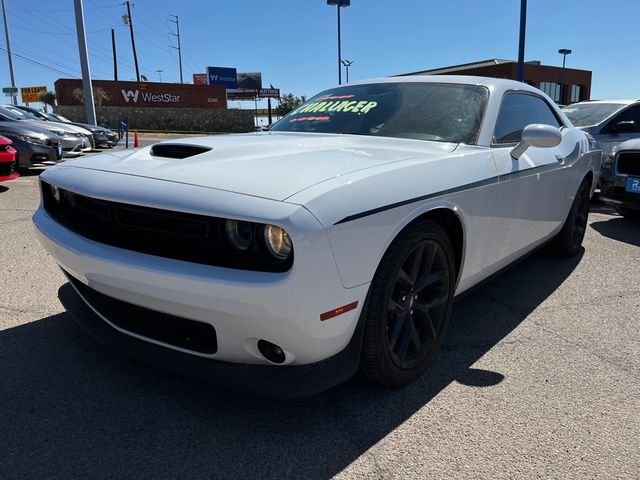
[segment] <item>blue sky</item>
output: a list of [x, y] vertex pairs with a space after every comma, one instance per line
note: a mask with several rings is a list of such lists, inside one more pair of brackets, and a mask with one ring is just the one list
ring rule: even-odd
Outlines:
[[[135, 0], [132, 12], [141, 71], [151, 80], [158, 80], [157, 70], [161, 68], [163, 81], [178, 81], [177, 51], [169, 47], [172, 24], [167, 21], [169, 13], [180, 16], [185, 79], [191, 80], [191, 73], [203, 72], [207, 65], [236, 67], [240, 71], [261, 71], [266, 87], [270, 83], [284, 91], [310, 96], [337, 83], [336, 11], [323, 0], [182, 0]], [[351, 71], [351, 80], [370, 78], [492, 58], [516, 59], [520, 0], [451, 0], [443, 1], [411, 0], [352, 0], [352, 6], [342, 10], [343, 57], [354, 61]], [[640, 0], [528, 0], [526, 60], [538, 60], [551, 65], [561, 64], [558, 48], [571, 48], [574, 53], [567, 58], [567, 66], [593, 70], [592, 98], [640, 98], [640, 51], [637, 40], [637, 20], [640, 16]], [[72, 0], [7, 0], [13, 52], [48, 66], [36, 65], [18, 57], [14, 59], [17, 86], [52, 85], [60, 77], [79, 77], [80, 71]], [[120, 80], [135, 79], [129, 34], [121, 19], [126, 10], [121, 0], [84, 0], [92, 74], [97, 79], [112, 79], [110, 28], [116, 27]], [[0, 74], [2, 86], [10, 85], [6, 52], [0, 52]], [[0, 47], [5, 48], [4, 31], [0, 38]]]

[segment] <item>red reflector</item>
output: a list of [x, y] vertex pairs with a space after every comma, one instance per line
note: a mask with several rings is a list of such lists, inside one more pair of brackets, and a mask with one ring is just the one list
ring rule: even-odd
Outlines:
[[342, 314], [355, 309], [358, 305], [358, 301], [356, 301], [351, 303], [335, 309], [321, 314], [320, 317], [321, 321], [324, 321]]

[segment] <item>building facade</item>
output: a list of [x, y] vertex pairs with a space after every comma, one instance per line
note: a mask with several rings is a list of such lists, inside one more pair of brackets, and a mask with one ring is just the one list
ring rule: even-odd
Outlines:
[[[524, 82], [540, 89], [553, 99], [556, 103], [565, 105], [590, 99], [592, 71], [543, 65], [538, 60], [524, 63]], [[473, 75], [497, 78], [504, 78], [517, 80], [518, 65], [516, 61], [499, 59], [491, 59], [477, 62], [403, 74], [398, 76], [417, 75]]]

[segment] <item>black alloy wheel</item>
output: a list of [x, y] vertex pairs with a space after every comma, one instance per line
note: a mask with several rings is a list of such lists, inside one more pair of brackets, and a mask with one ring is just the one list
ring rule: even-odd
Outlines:
[[365, 328], [363, 340], [361, 370], [368, 378], [387, 387], [403, 386], [415, 380], [428, 369], [444, 336], [451, 315], [455, 282], [455, 262], [452, 244], [445, 230], [437, 223], [431, 220], [425, 220], [408, 227], [398, 235], [385, 254], [377, 270], [371, 285], [364, 315]]
[[585, 178], [580, 185], [578, 189], [569, 213], [561, 230], [552, 241], [551, 246], [552, 250], [558, 255], [566, 257], [571, 257], [576, 255], [580, 250], [586, 231], [588, 220], [590, 197], [590, 191], [591, 183], [589, 179]]
[[420, 242], [410, 251], [397, 273], [390, 299], [386, 316], [386, 331], [387, 345], [392, 359], [397, 366], [404, 369], [411, 369], [426, 358], [437, 342], [444, 320], [449, 292], [449, 272], [446, 255], [443, 248], [434, 240], [428, 239]]

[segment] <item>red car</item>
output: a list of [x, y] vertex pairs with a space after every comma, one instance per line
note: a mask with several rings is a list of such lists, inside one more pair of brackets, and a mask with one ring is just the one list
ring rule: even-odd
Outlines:
[[17, 159], [17, 150], [13, 148], [11, 140], [0, 135], [0, 181], [10, 180], [20, 176], [16, 171]]

